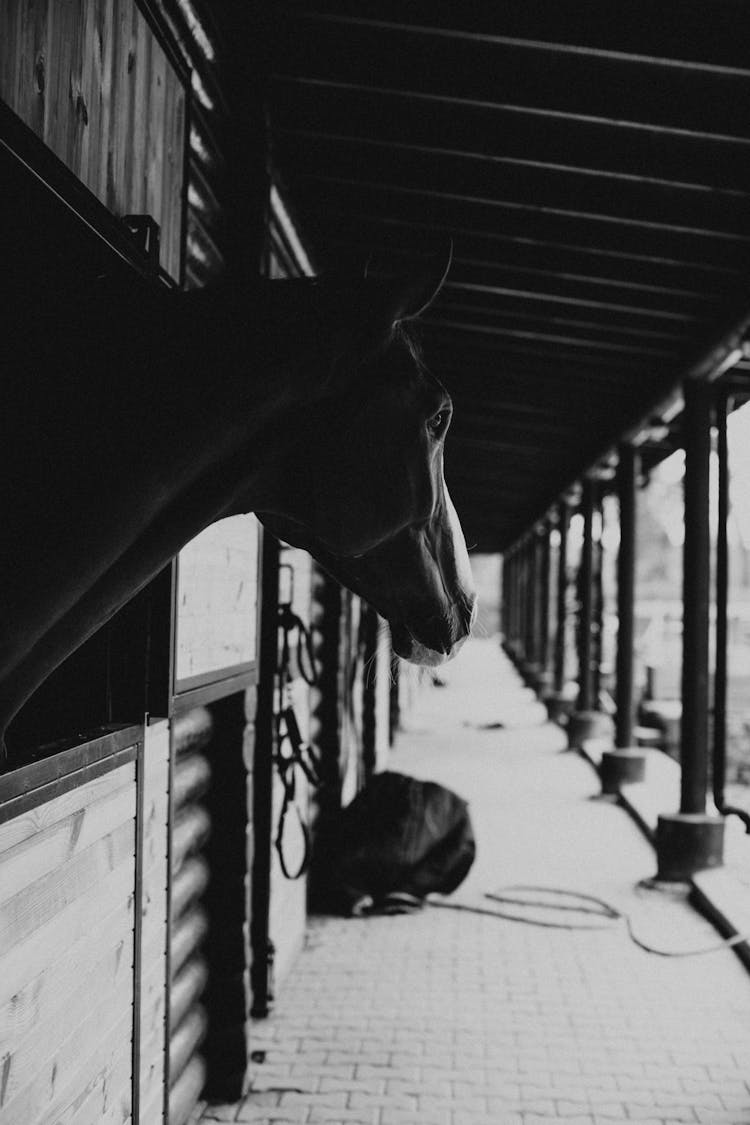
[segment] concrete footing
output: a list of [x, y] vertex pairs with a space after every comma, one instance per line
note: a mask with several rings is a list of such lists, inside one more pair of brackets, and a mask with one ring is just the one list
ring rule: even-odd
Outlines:
[[679, 813], [659, 816], [656, 830], [657, 878], [666, 881], [687, 881], [698, 871], [719, 867], [723, 864], [725, 818], [703, 814]]
[[603, 794], [613, 795], [618, 793], [622, 785], [640, 782], [644, 781], [646, 760], [644, 753], [638, 747], [627, 747], [604, 751], [599, 768]]
[[570, 716], [567, 729], [570, 749], [580, 749], [586, 740], [594, 738], [610, 737], [614, 738], [614, 723], [610, 716], [603, 712], [595, 711], [574, 711]]
[[563, 723], [567, 722], [568, 718], [575, 708], [575, 699], [563, 692], [551, 692], [542, 699], [547, 708], [548, 714], [551, 721], [559, 723]]

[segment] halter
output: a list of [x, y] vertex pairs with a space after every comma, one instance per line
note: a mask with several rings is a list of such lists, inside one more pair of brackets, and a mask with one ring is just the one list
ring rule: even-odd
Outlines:
[[[288, 600], [278, 605], [278, 626], [282, 633], [281, 651], [277, 668], [278, 682], [278, 702], [275, 718], [276, 734], [273, 760], [283, 787], [283, 799], [274, 842], [283, 876], [289, 880], [298, 880], [309, 868], [311, 848], [310, 832], [296, 800], [296, 769], [300, 768], [311, 787], [318, 788], [321, 784], [319, 758], [311, 744], [303, 742], [291, 695], [291, 656], [290, 639], [295, 630], [297, 634], [297, 667], [302, 679], [310, 686], [317, 684], [317, 679], [311, 633], [303, 621], [292, 609], [294, 572], [290, 565], [282, 564], [281, 568], [288, 570], [290, 575]], [[303, 840], [303, 856], [295, 872], [287, 864], [284, 849], [284, 832], [289, 808], [294, 810]]]

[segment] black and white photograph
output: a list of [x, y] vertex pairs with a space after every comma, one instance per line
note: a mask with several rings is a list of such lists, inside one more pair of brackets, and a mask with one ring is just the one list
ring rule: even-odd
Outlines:
[[0, 1125], [750, 1125], [750, 0], [0, 0], [0, 817]]

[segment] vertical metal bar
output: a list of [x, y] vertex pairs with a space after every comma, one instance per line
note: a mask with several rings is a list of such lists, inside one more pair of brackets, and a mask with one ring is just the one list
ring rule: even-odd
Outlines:
[[540, 648], [539, 655], [540, 675], [543, 679], [539, 686], [544, 689], [548, 689], [549, 684], [545, 681], [549, 670], [550, 656], [550, 611], [551, 555], [550, 542], [551, 528], [548, 519], [543, 525], [539, 543], [540, 565], [540, 575], [539, 588], [540, 592], [539, 621]]
[[592, 694], [595, 708], [597, 708], [601, 689], [601, 671], [602, 657], [604, 600], [603, 593], [603, 521], [604, 515], [602, 497], [598, 488], [595, 499], [594, 514], [598, 519], [599, 537], [594, 540], [592, 556], [592, 645], [591, 658]]
[[508, 587], [507, 591], [508, 603], [508, 628], [514, 657], [518, 649], [518, 549], [514, 546], [510, 556], [510, 567], [508, 577]]
[[620, 446], [617, 473], [617, 488], [619, 503], [620, 541], [617, 562], [617, 607], [618, 623], [616, 665], [616, 704], [615, 745], [619, 748], [629, 748], [633, 743], [634, 669], [634, 621], [636, 524], [637, 514], [637, 480], [639, 465], [639, 457], [633, 445], [624, 444]]
[[252, 1016], [261, 1018], [268, 1014], [272, 997], [270, 973], [270, 942], [269, 919], [271, 883], [272, 835], [272, 799], [274, 732], [273, 709], [278, 643], [278, 590], [279, 544], [270, 534], [262, 530], [261, 596], [259, 670], [255, 747], [253, 767], [253, 828], [254, 846], [250, 927], [251, 957]]
[[508, 616], [509, 606], [507, 595], [508, 582], [509, 578], [509, 553], [506, 552], [500, 559], [500, 579], [499, 586], [500, 622], [503, 643], [507, 645], [509, 638], [509, 620]]
[[130, 1119], [133, 1125], [139, 1125], [140, 1119], [141, 1036], [142, 948], [143, 900], [143, 871], [145, 840], [145, 820], [144, 816], [145, 796], [145, 727], [148, 723], [148, 715], [144, 721], [144, 732], [137, 743], [136, 752], [136, 804], [135, 827], [134, 933], [133, 974], [132, 1076], [131, 1083], [132, 1099]]
[[683, 418], [686, 461], [684, 482], [685, 520], [683, 592], [683, 640], [681, 754], [682, 771], [680, 813], [703, 814], [706, 808], [708, 728], [709, 625], [710, 570], [709, 491], [711, 388], [692, 380], [686, 380], [684, 386], [685, 408]]
[[729, 574], [727, 524], [729, 509], [729, 483], [727, 429], [727, 395], [720, 391], [717, 395], [716, 412], [718, 466], [718, 519], [716, 557], [716, 616], [715, 637], [716, 647], [714, 689], [713, 768], [713, 791], [717, 807], [722, 811], [724, 803], [724, 792], [726, 780], [726, 719], [728, 623], [727, 619]]
[[594, 556], [593, 521], [596, 498], [596, 485], [592, 478], [585, 478], [583, 485], [582, 505], [584, 520], [584, 533], [579, 578], [579, 635], [578, 640], [579, 662], [579, 685], [578, 708], [579, 712], [593, 710], [594, 694], [592, 659], [593, 600], [593, 576]]
[[172, 1026], [170, 1007], [172, 980], [172, 933], [173, 913], [172, 904], [175, 809], [175, 762], [176, 754], [174, 736], [174, 711], [176, 675], [179, 580], [179, 555], [175, 555], [171, 563], [169, 674], [168, 706], [169, 710], [169, 739], [166, 872], [167, 880], [166, 909], [166, 947], [164, 988], [165, 995], [164, 1042], [164, 1067], [162, 1117], [163, 1122], [169, 1123], [169, 1097], [171, 1086], [170, 1053]]
[[554, 659], [554, 689], [557, 694], [562, 692], [565, 686], [567, 619], [567, 602], [568, 580], [567, 570], [568, 536], [570, 517], [570, 511], [567, 501], [560, 501], [558, 525], [559, 537], [557, 587], [556, 595], [557, 613]]
[[529, 536], [529, 577], [527, 610], [528, 614], [529, 646], [527, 662], [530, 671], [536, 673], [538, 669], [540, 650], [540, 570], [539, 541], [536, 527]]
[[525, 627], [526, 616], [525, 611], [525, 590], [526, 562], [525, 543], [521, 542], [518, 548], [518, 594], [517, 617], [518, 645], [516, 655], [517, 659], [523, 659], [525, 655], [526, 632]]

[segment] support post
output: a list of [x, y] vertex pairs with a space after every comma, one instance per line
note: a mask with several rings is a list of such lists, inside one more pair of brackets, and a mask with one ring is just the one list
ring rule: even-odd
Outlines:
[[551, 526], [548, 518], [542, 526], [539, 541], [540, 567], [540, 577], [539, 588], [540, 592], [539, 623], [540, 646], [539, 651], [539, 671], [536, 687], [541, 696], [546, 696], [552, 688], [553, 676], [550, 670], [550, 611], [551, 575]]
[[683, 590], [683, 638], [681, 752], [682, 772], [680, 810], [678, 814], [659, 816], [656, 840], [659, 878], [676, 881], [688, 879], [697, 871], [722, 864], [724, 820], [706, 815], [706, 795], [708, 780], [708, 709], [710, 565], [709, 502], [709, 480], [712, 410], [712, 389], [707, 385], [686, 379], [684, 386], [685, 408], [683, 418], [685, 453], [685, 522]]
[[533, 529], [529, 535], [525, 549], [527, 571], [525, 605], [526, 625], [526, 636], [523, 672], [527, 682], [535, 676], [537, 668], [538, 630], [538, 564], [536, 544], [536, 534]]
[[560, 722], [565, 719], [572, 709], [572, 703], [566, 701], [564, 691], [566, 680], [566, 644], [568, 623], [567, 618], [567, 602], [568, 584], [567, 563], [570, 511], [567, 501], [563, 499], [559, 502], [557, 528], [559, 538], [557, 557], [555, 630], [553, 648], [553, 690], [547, 701], [548, 714], [551, 720]]
[[594, 624], [594, 543], [593, 530], [597, 488], [595, 480], [587, 476], [584, 481], [582, 500], [584, 523], [584, 533], [579, 578], [579, 622], [578, 645], [579, 667], [578, 671], [579, 687], [577, 709], [570, 718], [568, 734], [570, 748], [581, 749], [588, 740], [607, 736], [611, 727], [611, 719], [597, 709], [595, 693], [593, 628]]
[[619, 503], [620, 541], [617, 562], [617, 603], [618, 625], [616, 663], [616, 699], [615, 750], [603, 752], [600, 770], [603, 793], [616, 794], [623, 784], [644, 780], [645, 772], [645, 755], [633, 743], [634, 679], [634, 607], [636, 551], [637, 483], [639, 467], [639, 455], [631, 443], [620, 446], [617, 473], [617, 488]]
[[620, 539], [617, 563], [617, 598], [618, 626], [616, 664], [616, 702], [617, 706], [615, 744], [619, 748], [630, 748], [633, 743], [634, 665], [634, 628], [635, 556], [638, 455], [633, 445], [625, 444], [620, 447], [617, 474], [617, 485], [619, 505]]
[[568, 538], [570, 511], [567, 502], [563, 500], [559, 506], [559, 518], [558, 522], [559, 540], [556, 602], [557, 606], [554, 663], [554, 688], [557, 695], [562, 695], [565, 684], [568, 579], [567, 570]]
[[737, 815], [745, 826], [746, 832], [750, 833], [750, 815], [747, 811], [727, 804], [725, 797], [726, 773], [726, 740], [728, 657], [728, 626], [729, 558], [727, 527], [729, 515], [729, 456], [727, 434], [727, 417], [731, 407], [727, 393], [719, 389], [716, 398], [716, 412], [718, 479], [718, 516], [715, 577], [716, 589], [715, 593], [716, 609], [715, 640], [716, 649], [714, 679], [713, 765], [712, 776], [713, 796], [716, 809], [724, 815]]
[[710, 590], [709, 482], [711, 407], [711, 391], [704, 385], [688, 382], [685, 386], [684, 438], [686, 459], [684, 484], [685, 524], [683, 563], [683, 636], [681, 754], [682, 772], [680, 812], [692, 814], [705, 813], [708, 769], [709, 596]]
[[584, 524], [584, 534], [579, 576], [579, 629], [578, 644], [579, 666], [579, 711], [589, 711], [594, 710], [592, 655], [593, 599], [593, 574], [594, 554], [593, 525], [596, 485], [592, 478], [585, 478], [582, 501]]

